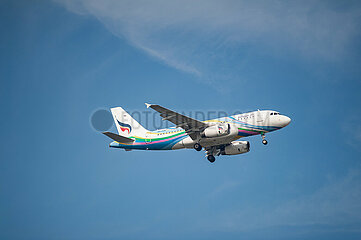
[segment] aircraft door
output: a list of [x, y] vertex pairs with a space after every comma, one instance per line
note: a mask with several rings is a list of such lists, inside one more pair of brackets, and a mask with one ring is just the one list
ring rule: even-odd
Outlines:
[[263, 117], [260, 110], [258, 110], [256, 116], [256, 121], [257, 125], [263, 125], [264, 121]]

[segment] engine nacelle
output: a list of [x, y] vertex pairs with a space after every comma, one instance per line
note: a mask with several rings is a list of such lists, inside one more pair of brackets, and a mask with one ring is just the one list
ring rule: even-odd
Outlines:
[[230, 133], [230, 124], [219, 124], [215, 125], [208, 127], [202, 132], [201, 136], [204, 137], [208, 138], [224, 136]]
[[225, 146], [224, 150], [222, 150], [221, 154], [224, 155], [235, 155], [249, 152], [250, 148], [250, 143], [247, 141], [236, 141], [232, 142], [230, 143], [232, 144]]

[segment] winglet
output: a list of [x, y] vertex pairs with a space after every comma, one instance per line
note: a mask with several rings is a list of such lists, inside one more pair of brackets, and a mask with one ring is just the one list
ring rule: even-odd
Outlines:
[[152, 104], [146, 103], [145, 104], [148, 109]]

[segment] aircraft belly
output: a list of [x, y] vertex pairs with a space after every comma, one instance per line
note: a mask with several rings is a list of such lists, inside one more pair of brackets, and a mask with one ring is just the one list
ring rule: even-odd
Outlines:
[[184, 147], [182, 148], [193, 148], [193, 144], [194, 145], [196, 141], [193, 140], [188, 136], [179, 143], [180, 144]]
[[[224, 137], [206, 138], [201, 138], [199, 141], [200, 144], [204, 147], [212, 146], [217, 145], [228, 144], [231, 142], [240, 138], [240, 136], [228, 136]], [[193, 148], [195, 143], [198, 141], [193, 140], [189, 137], [188, 137], [186, 138], [174, 145], [172, 149], [191, 148]]]
[[182, 141], [181, 141], [177, 143], [172, 147], [172, 150], [181, 149], [185, 148], [183, 144], [182, 145]]
[[228, 136], [226, 137], [207, 138], [203, 138], [200, 140], [200, 144], [204, 147], [208, 147], [217, 145], [228, 144], [233, 141], [238, 139], [241, 137], [230, 136]]

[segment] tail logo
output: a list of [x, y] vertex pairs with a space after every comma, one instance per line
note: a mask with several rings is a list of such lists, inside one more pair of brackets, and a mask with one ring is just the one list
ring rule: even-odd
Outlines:
[[120, 127], [120, 130], [123, 132], [128, 131], [128, 133], [129, 135], [132, 130], [132, 127], [128, 124], [123, 123], [118, 120], [117, 121]]

